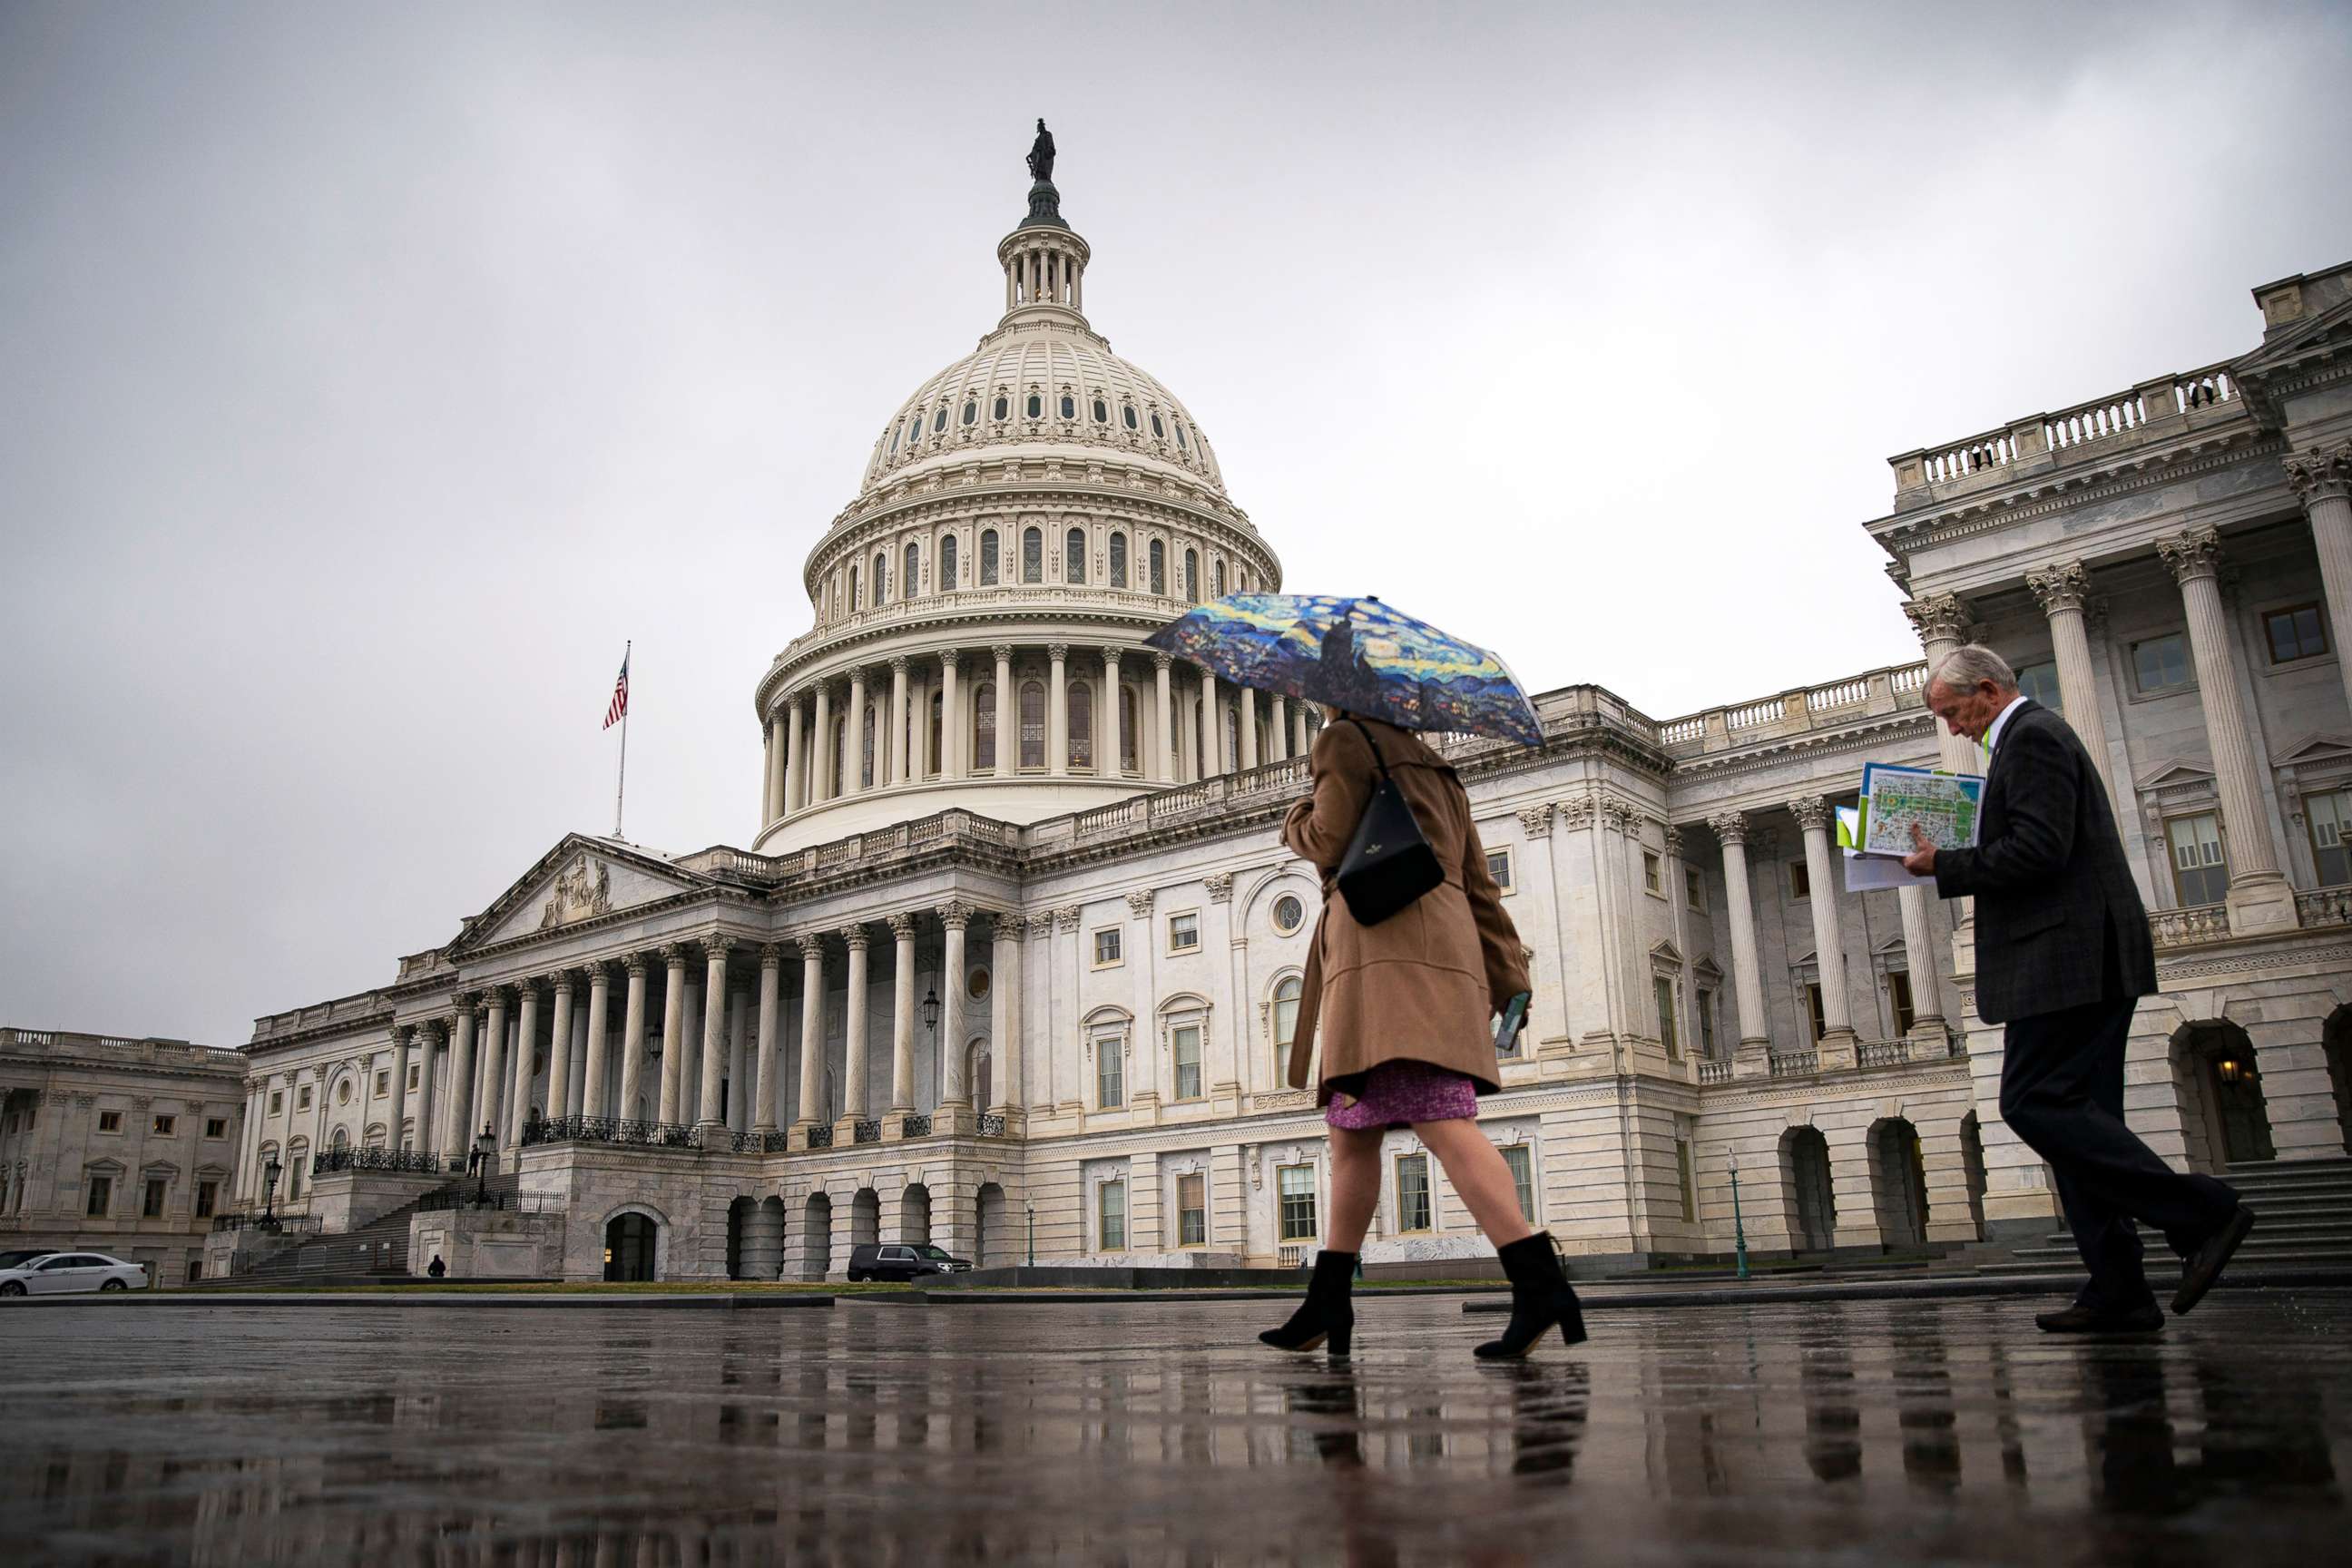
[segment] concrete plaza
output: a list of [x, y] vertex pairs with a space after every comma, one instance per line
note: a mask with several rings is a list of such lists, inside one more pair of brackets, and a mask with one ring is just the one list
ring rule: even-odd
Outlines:
[[877, 1297], [793, 1311], [563, 1310], [364, 1302], [326, 1310], [235, 1303], [170, 1311], [107, 1303], [0, 1312], [11, 1389], [0, 1431], [0, 1531], [15, 1561], [482, 1563], [2248, 1563], [2332, 1558], [2352, 1521], [2352, 1291], [2223, 1292], [2155, 1342], [2059, 1342], [2032, 1331], [2033, 1300], [1995, 1300], [1614, 1310], [1595, 1315], [1593, 1342], [1508, 1369], [1475, 1365], [1468, 1347], [1497, 1326], [1447, 1296], [1364, 1300], [1353, 1364], [1274, 1355], [1249, 1339], [1280, 1314], [1275, 1301], [913, 1305]]

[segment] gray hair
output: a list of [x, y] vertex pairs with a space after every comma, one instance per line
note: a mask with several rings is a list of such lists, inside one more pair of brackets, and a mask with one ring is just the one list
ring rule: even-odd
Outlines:
[[1947, 656], [1930, 669], [1928, 682], [1944, 685], [1948, 690], [1958, 692], [1971, 690], [1980, 682], [1990, 680], [2000, 690], [2016, 690], [2019, 683], [2011, 668], [1997, 652], [1980, 644], [1968, 644]]

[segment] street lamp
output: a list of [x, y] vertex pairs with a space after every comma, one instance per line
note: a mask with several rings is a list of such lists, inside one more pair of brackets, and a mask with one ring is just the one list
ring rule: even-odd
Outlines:
[[497, 1149], [497, 1139], [491, 1126], [486, 1122], [483, 1131], [473, 1140], [472, 1148], [476, 1160], [478, 1184], [473, 1202], [475, 1207], [486, 1206], [488, 1201], [486, 1185], [488, 1164]]
[[283, 1166], [276, 1155], [272, 1154], [266, 1163], [262, 1172], [265, 1184], [265, 1213], [257, 1228], [267, 1231], [276, 1231], [280, 1227], [274, 1217], [274, 1188], [283, 1173]]
[[1735, 1227], [1737, 1267], [1737, 1277], [1743, 1281], [1750, 1277], [1750, 1271], [1739, 1199], [1738, 1173], [1736, 1150], [1729, 1152], [1730, 1180], [1735, 1213]]
[[941, 1004], [935, 989], [929, 989], [921, 1006], [923, 1021], [927, 1031], [936, 1034]]

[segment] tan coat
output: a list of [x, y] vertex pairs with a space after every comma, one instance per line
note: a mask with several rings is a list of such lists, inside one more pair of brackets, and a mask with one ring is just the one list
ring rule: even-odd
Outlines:
[[[1521, 944], [1489, 870], [1463, 787], [1454, 771], [1415, 736], [1380, 721], [1337, 721], [1324, 727], [1311, 752], [1312, 795], [1292, 806], [1282, 829], [1285, 845], [1321, 871], [1326, 901], [1309, 952], [1287, 1076], [1292, 1086], [1305, 1088], [1318, 1020], [1322, 1037], [1318, 1104], [1329, 1103], [1333, 1083], [1390, 1060], [1412, 1059], [1458, 1071], [1476, 1080], [1482, 1092], [1500, 1088], [1490, 1016], [1530, 984]], [[1445, 881], [1405, 910], [1370, 928], [1356, 922], [1332, 880], [1381, 773], [1364, 732], [1369, 731], [1445, 871]]]

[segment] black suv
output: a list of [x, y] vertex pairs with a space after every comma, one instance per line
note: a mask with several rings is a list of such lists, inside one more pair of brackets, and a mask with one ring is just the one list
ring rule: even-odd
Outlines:
[[921, 1277], [972, 1270], [972, 1262], [953, 1257], [943, 1249], [933, 1245], [878, 1244], [856, 1244], [853, 1247], [846, 1272], [849, 1281], [883, 1280], [909, 1281]]

